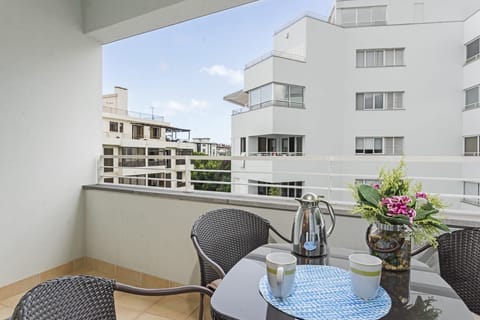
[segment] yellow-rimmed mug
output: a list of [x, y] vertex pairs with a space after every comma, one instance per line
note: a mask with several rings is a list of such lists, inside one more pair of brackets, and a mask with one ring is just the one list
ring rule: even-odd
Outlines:
[[268, 280], [271, 290], [273, 296], [281, 298], [287, 298], [293, 291], [295, 282], [295, 278], [297, 259], [295, 256], [289, 253], [281, 252], [274, 252], [266, 255], [266, 268]]
[[367, 254], [351, 254], [349, 257], [350, 271], [350, 275], [352, 286], [352, 290], [355, 295], [365, 300], [373, 298], [376, 296], [380, 285], [382, 265], [382, 260], [377, 257]]

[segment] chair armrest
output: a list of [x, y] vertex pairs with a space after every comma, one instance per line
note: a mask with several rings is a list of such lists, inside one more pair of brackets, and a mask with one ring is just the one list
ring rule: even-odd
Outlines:
[[225, 272], [222, 267], [206, 255], [199, 245], [198, 240], [196, 236], [192, 235], [191, 239], [198, 254], [198, 255], [212, 267], [219, 276], [222, 280], [225, 276]]
[[188, 293], [200, 293], [205, 294], [211, 297], [213, 293], [213, 291], [205, 287], [196, 285], [190, 285], [174, 287], [170, 288], [152, 289], [143, 288], [132, 286], [118, 282], [116, 282], [114, 289], [120, 291], [135, 294], [149, 296], [160, 296], [181, 294]]
[[283, 240], [288, 243], [292, 243], [292, 240], [287, 238], [284, 236], [272, 226], [270, 224], [269, 228], [277, 235]]

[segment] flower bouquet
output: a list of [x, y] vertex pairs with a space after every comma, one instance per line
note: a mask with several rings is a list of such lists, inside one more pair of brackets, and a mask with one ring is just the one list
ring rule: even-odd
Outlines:
[[354, 199], [357, 201], [352, 213], [359, 214], [368, 221], [376, 226], [377, 230], [372, 232], [372, 224], [367, 231], [367, 240], [372, 254], [378, 256], [384, 260], [384, 268], [388, 270], [409, 270], [410, 252], [410, 236], [414, 242], [420, 244], [428, 241], [434, 248], [437, 244], [436, 236], [441, 231], [449, 231], [448, 227], [444, 224], [438, 214], [445, 206], [438, 197], [422, 192], [422, 186], [418, 183], [412, 186], [410, 180], [405, 177], [403, 160], [398, 167], [391, 170], [381, 169], [379, 176], [379, 184], [371, 185], [359, 184], [352, 187]]

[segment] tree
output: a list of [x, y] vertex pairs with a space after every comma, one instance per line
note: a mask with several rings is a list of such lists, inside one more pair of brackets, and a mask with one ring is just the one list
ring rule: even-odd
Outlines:
[[[194, 168], [202, 170], [231, 170], [231, 160], [193, 160]], [[231, 182], [231, 174], [224, 172], [214, 172], [192, 171], [191, 176], [191, 180], [210, 181], [214, 181]], [[193, 183], [195, 191], [196, 190], [217, 191], [222, 192], [230, 192], [231, 188], [230, 184], [201, 183]], [[199, 152], [194, 152], [194, 155], [202, 155], [206, 156], [206, 154]]]

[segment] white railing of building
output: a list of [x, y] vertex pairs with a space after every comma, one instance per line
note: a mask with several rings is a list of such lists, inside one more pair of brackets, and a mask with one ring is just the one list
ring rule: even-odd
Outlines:
[[[452, 156], [436, 157], [419, 156], [415, 157], [379, 156], [296, 156], [292, 153], [286, 154], [291, 156], [279, 156], [283, 153], [270, 154], [262, 156], [219, 156], [215, 157], [203, 156], [100, 156], [98, 168], [98, 183], [105, 183], [105, 179], [109, 179], [128, 178], [143, 184], [147, 188], [158, 188], [161, 183], [166, 189], [171, 188], [193, 192], [195, 183], [253, 187], [270, 187], [296, 189], [321, 193], [334, 205], [351, 207], [354, 203], [352, 198], [350, 185], [354, 183], [355, 179], [378, 179], [378, 170], [383, 167], [392, 167], [397, 165], [402, 158], [405, 162], [408, 170], [414, 165], [423, 165], [427, 171], [432, 172], [431, 168], [437, 165], [443, 168], [450, 166], [455, 169], [455, 173], [461, 172], [461, 165], [474, 166], [480, 169], [480, 157], [456, 157]], [[463, 216], [475, 216], [480, 219], [480, 206], [476, 204], [480, 203], [480, 195], [466, 195], [462, 193], [444, 190], [432, 192], [448, 202], [475, 204], [467, 209], [454, 206], [444, 211], [449, 214], [459, 214]], [[457, 186], [457, 190], [463, 188], [463, 182], [467, 181], [480, 184], [480, 175], [465, 177], [446, 175], [420, 175], [408, 176], [412, 181], [437, 185], [453, 184]], [[288, 177], [290, 181], [303, 181], [307, 177], [316, 177], [325, 179], [325, 184], [319, 185], [306, 185], [300, 186], [279, 184], [265, 184], [261, 178], [256, 179], [251, 177], [266, 175]], [[243, 181], [222, 181], [192, 180], [191, 176], [192, 172], [209, 172], [248, 176], [252, 180], [257, 182]], [[193, 160], [207, 160], [232, 161], [232, 170], [194, 169]], [[277, 164], [294, 163], [293, 170], [281, 169], [273, 171], [257, 169], [266, 167], [257, 164], [263, 162]], [[122, 167], [118, 166], [122, 159], [133, 160], [143, 160], [145, 165], [140, 167]], [[354, 163], [357, 169], [353, 172], [343, 172], [335, 166], [341, 167], [348, 163]], [[151, 178], [146, 176], [151, 173], [170, 173], [172, 178]], [[136, 171], [130, 175], [118, 175], [119, 169]], [[313, 171], [308, 168], [313, 164], [324, 169]], [[335, 183], [335, 179], [342, 179], [351, 183], [339, 184]], [[118, 165], [105, 165], [105, 159], [112, 162]], [[177, 178], [176, 172], [182, 172], [182, 179]], [[147, 180], [154, 182], [152, 187], [147, 185]], [[363, 170], [369, 166], [375, 170]], [[433, 193], [425, 188], [424, 192]], [[155, 166], [148, 166], [149, 161]]]
[[104, 112], [109, 113], [128, 116], [133, 118], [151, 120], [162, 122], [165, 122], [164, 117], [156, 114], [150, 113], [145, 113], [116, 108], [103, 106], [103, 110]]
[[306, 62], [306, 57], [303, 55], [280, 51], [274, 50], [269, 52], [268, 52], [257, 58], [251, 61], [245, 65], [245, 69], [247, 69], [261, 62], [270, 58], [271, 57], [276, 57], [283, 58], [300, 62]]

